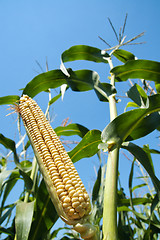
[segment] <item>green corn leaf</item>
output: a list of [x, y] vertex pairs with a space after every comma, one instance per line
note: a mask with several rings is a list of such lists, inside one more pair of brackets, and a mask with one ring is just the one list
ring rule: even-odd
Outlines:
[[33, 186], [33, 182], [29, 175], [25, 172], [20, 170], [20, 173], [22, 176], [27, 190], [31, 190]]
[[[132, 198], [132, 202], [133, 206], [137, 205], [146, 204], [152, 203], [152, 200], [147, 198]], [[123, 206], [130, 207], [131, 206], [130, 201], [130, 199], [119, 199], [118, 202], [118, 207]]]
[[[160, 111], [160, 95], [158, 94], [148, 97], [148, 102], [147, 100], [146, 108], [141, 108], [132, 110], [124, 113], [120, 115], [116, 118], [110, 123], [108, 125], [103, 131], [102, 134], [102, 141], [107, 144], [108, 144], [108, 148], [110, 149], [114, 146], [120, 146], [122, 142], [126, 140], [128, 136], [134, 139], [134, 136], [132, 137], [132, 133], [139, 125], [144, 118], [150, 114], [157, 111]], [[136, 137], [137, 135], [139, 133], [136, 133]]]
[[152, 167], [153, 172], [155, 173], [154, 165], [152, 159], [151, 154], [149, 150], [149, 145], [145, 144], [147, 145], [144, 145], [142, 149], [144, 150], [147, 155], [149, 160]]
[[132, 192], [139, 188], [144, 187], [148, 184], [143, 183], [145, 184], [140, 184], [135, 186], [132, 188]]
[[5, 189], [4, 187], [3, 194], [3, 195], [1, 207], [3, 208], [4, 205], [6, 200], [10, 193], [13, 189], [13, 188], [17, 182], [20, 177], [19, 171], [17, 169], [15, 170], [11, 170], [11, 173], [9, 177], [4, 183]]
[[159, 151], [155, 149], [150, 149], [148, 144], [147, 144], [143, 146], [143, 150], [147, 153], [152, 154], [150, 153], [155, 154], [160, 154], [160, 151]]
[[0, 192], [1, 190], [1, 189], [3, 185], [4, 180], [12, 173], [12, 170], [5, 170], [1, 172], [0, 173]]
[[60, 126], [54, 129], [57, 135], [59, 136], [63, 135], [64, 136], [68, 136], [77, 135], [81, 137], [82, 139], [83, 137], [83, 136], [90, 130], [85, 127], [79, 124], [69, 124], [69, 125], [62, 127], [64, 126]]
[[[65, 93], [68, 89], [69, 88], [67, 84], [65, 84], [63, 85], [61, 85], [61, 87], [60, 93], [54, 97], [49, 101], [49, 105], [54, 104], [52, 103], [56, 102], [61, 96], [63, 101], [64, 92]], [[66, 87], [62, 88], [64, 86]]]
[[105, 63], [109, 62], [104, 58], [111, 57], [106, 53], [97, 48], [85, 45], [76, 45], [74, 46], [73, 46], [67, 50], [63, 52], [61, 57], [62, 61], [62, 62], [66, 62], [78, 60], [86, 60], [95, 62], [99, 63], [101, 62]]
[[150, 163], [150, 158], [149, 160], [148, 156], [144, 150], [138, 146], [132, 143], [129, 143], [127, 142], [122, 144], [122, 148], [123, 148], [129, 151], [142, 165], [145, 169], [149, 175], [153, 183], [155, 188], [158, 193], [158, 194], [160, 198], [160, 182], [156, 176], [155, 177], [154, 169], [151, 162]]
[[156, 113], [151, 113], [151, 114], [145, 117], [141, 121], [132, 132], [126, 139], [125, 141], [129, 141], [138, 139], [147, 135], [159, 127], [160, 127], [160, 113], [158, 112], [154, 112]]
[[23, 202], [19, 202], [16, 207], [15, 228], [16, 226], [16, 240], [28, 240], [28, 238], [32, 221], [33, 214], [34, 210], [34, 205], [35, 201], [27, 203]]
[[129, 187], [130, 197], [129, 201], [130, 199], [130, 204], [133, 210], [133, 204], [132, 191], [133, 175], [134, 171], [134, 166], [135, 158], [133, 162], [132, 161], [131, 170], [129, 176]]
[[54, 97], [49, 101], [49, 105], [53, 104], [55, 102], [61, 97], [61, 93], [60, 93]]
[[9, 96], [0, 97], [0, 105], [9, 104], [15, 104], [17, 102], [19, 102], [17, 101], [21, 98], [19, 96], [15, 95], [7, 95]]
[[[14, 239], [14, 231], [13, 233], [10, 229], [6, 228], [0, 226], [0, 234], [3, 233], [9, 235], [7, 236], [11, 236], [11, 239]], [[8, 239], [9, 239], [9, 238], [8, 237]]]
[[140, 106], [133, 102], [128, 102], [125, 108], [125, 112], [127, 109], [127, 108], [131, 107], [132, 108], [138, 108]]
[[127, 93], [127, 96], [133, 100], [139, 107], [145, 107], [147, 100], [148, 97], [144, 90], [137, 84], [135, 84], [135, 85], [131, 87]]
[[37, 193], [36, 200], [36, 206], [34, 216], [34, 221], [33, 221], [29, 237], [30, 240], [40, 239], [44, 239], [47, 234], [51, 228], [55, 223], [57, 221], [58, 217], [57, 213], [51, 200], [48, 192], [45, 185], [44, 180], [42, 180]]
[[61, 70], [53, 70], [45, 73], [40, 74], [31, 80], [26, 86], [23, 91], [23, 94], [25, 94], [31, 97], [32, 98], [38, 94], [39, 93], [43, 91], [45, 91], [49, 89], [50, 88], [56, 88], [66, 83], [66, 77]]
[[15, 163], [19, 169], [23, 170], [19, 162], [19, 160], [16, 150], [16, 145], [14, 141], [6, 137], [2, 134], [0, 134], [0, 144], [2, 144], [5, 148], [9, 149], [13, 152], [14, 156], [14, 159]]
[[116, 75], [115, 76], [118, 81], [125, 81], [130, 78], [135, 79], [135, 78], [139, 78], [147, 80], [151, 80], [157, 82], [159, 82], [160, 76], [160, 62], [153, 61], [147, 60], [130, 60], [132, 61], [127, 61], [124, 65], [118, 66], [112, 69], [111, 72]]
[[160, 83], [156, 82], [155, 85], [155, 86], [157, 93], [160, 93]]
[[0, 144], [1, 144], [6, 148], [12, 150], [14, 153], [16, 151], [15, 146], [15, 142], [12, 140], [6, 137], [2, 134], [0, 134]]
[[98, 146], [101, 141], [101, 132], [98, 130], [92, 130], [88, 132], [87, 133], [83, 138], [79, 144], [71, 151], [68, 153], [72, 161], [75, 162], [83, 158], [87, 158], [92, 156], [96, 154], [99, 151]]
[[70, 76], [68, 77], [67, 82], [67, 83], [72, 90], [75, 91], [86, 91], [94, 89], [94, 90], [98, 97], [100, 101], [108, 101], [108, 98], [111, 94], [116, 93], [116, 89], [111, 85], [107, 83], [102, 83], [100, 82], [98, 73], [90, 70], [81, 70], [73, 71], [70, 69], [69, 68], [68, 72]]
[[92, 193], [92, 202], [96, 201], [98, 199], [99, 189], [100, 191], [101, 182], [102, 178], [101, 180], [102, 175], [101, 177], [102, 173], [102, 167], [100, 166], [98, 171], [97, 178], [94, 185]]
[[131, 53], [125, 50], [119, 49], [118, 49], [114, 51], [113, 54], [117, 59], [124, 63], [125, 63], [130, 60], [135, 60], [135, 56]]
[[15, 208], [16, 204], [12, 204], [14, 205], [8, 209], [0, 218], [0, 225], [2, 225], [2, 224], [8, 217], [8, 215], [9, 217], [11, 213], [14, 208]]

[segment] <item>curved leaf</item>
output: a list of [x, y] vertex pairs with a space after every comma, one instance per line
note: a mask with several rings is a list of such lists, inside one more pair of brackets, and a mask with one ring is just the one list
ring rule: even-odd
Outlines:
[[136, 145], [132, 143], [127, 142], [122, 144], [122, 148], [123, 148], [129, 151], [142, 165], [145, 169], [149, 175], [153, 183], [155, 188], [158, 193], [160, 199], [160, 182], [156, 176], [155, 177], [154, 170], [150, 161], [147, 154], [146, 153], [143, 149]]
[[49, 105], [53, 104], [53, 103], [59, 99], [61, 97], [63, 101], [64, 95], [65, 93], [68, 89], [69, 88], [67, 84], [62, 84], [61, 87], [60, 93], [54, 97], [49, 101]]
[[12, 150], [14, 153], [16, 151], [15, 144], [16, 143], [12, 140], [6, 137], [2, 134], [0, 134], [0, 144], [1, 144], [6, 148]]
[[151, 80], [157, 82], [159, 82], [160, 76], [160, 62], [153, 61], [147, 60], [130, 60], [132, 61], [127, 61], [126, 64], [119, 66], [116, 67], [111, 70], [111, 72], [115, 74], [117, 80], [120, 81], [125, 81], [130, 78], [141, 78], [147, 80]]
[[72, 161], [75, 162], [83, 158], [87, 158], [92, 156], [96, 154], [99, 151], [98, 146], [101, 141], [101, 132], [98, 130], [92, 130], [88, 132], [87, 133], [83, 138], [79, 144], [71, 151], [68, 153]]
[[135, 56], [131, 53], [125, 50], [119, 49], [118, 49], [114, 51], [113, 54], [116, 58], [124, 63], [125, 63], [130, 60], [135, 60]]
[[20, 174], [22, 175], [25, 185], [26, 189], [31, 191], [33, 186], [33, 181], [28, 174], [23, 171], [20, 170]]
[[54, 97], [49, 101], [49, 105], [53, 104], [55, 102], [61, 97], [61, 93], [60, 93]]
[[6, 148], [11, 150], [12, 151], [14, 155], [14, 159], [15, 163], [20, 170], [21, 168], [22, 172], [23, 170], [19, 162], [19, 160], [16, 149], [16, 145], [14, 141], [8, 138], [7, 138], [2, 134], [0, 134], [0, 144], [4, 145], [5, 148], [6, 146]]
[[2, 224], [10, 215], [13, 209], [15, 208], [16, 204], [12, 204], [14, 205], [8, 209], [0, 218], [0, 225], [2, 225]]
[[125, 141], [129, 141], [138, 139], [147, 135], [156, 129], [160, 126], [160, 114], [159, 112], [155, 112], [145, 117], [144, 118], [136, 127], [132, 132], [126, 139]]
[[138, 108], [140, 106], [133, 102], [128, 102], [125, 108], [125, 112], [127, 109], [127, 108], [131, 107], [132, 108]]
[[145, 107], [146, 103], [148, 97], [144, 90], [137, 84], [135, 84], [135, 85], [131, 87], [127, 93], [127, 96], [133, 100], [138, 106]]
[[40, 74], [31, 80], [26, 86], [23, 91], [23, 94], [25, 94], [33, 98], [35, 96], [39, 93], [43, 91], [45, 91], [49, 89], [50, 88], [56, 88], [66, 83], [66, 80], [67, 76], [60, 70], [53, 70], [45, 73]]
[[68, 136], [77, 135], [81, 137], [82, 139], [83, 137], [83, 136], [90, 130], [85, 127], [79, 124], [70, 124], [67, 126], [60, 126], [54, 129], [57, 135], [59, 136], [63, 135], [64, 136]]
[[132, 188], [132, 192], [139, 188], [147, 186], [147, 184], [145, 182], [144, 184], [140, 184], [135, 186]]
[[111, 149], [114, 145], [120, 146], [122, 142], [126, 140], [126, 138], [130, 135], [132, 136], [133, 131], [147, 115], [160, 110], [160, 95], [158, 94], [157, 94], [152, 96], [148, 97], [148, 99], [146, 108], [141, 108], [132, 110], [124, 113], [120, 115], [116, 118], [103, 130], [102, 135], [102, 141], [107, 143], [108, 145], [108, 149]]
[[63, 52], [61, 57], [62, 61], [62, 62], [66, 62], [78, 60], [86, 60], [95, 62], [100, 63], [100, 62], [107, 63], [109, 62], [104, 58], [110, 57], [107, 53], [97, 48], [85, 45], [76, 45], [74, 46], [73, 46], [67, 50]]
[[[8, 196], [13, 189], [13, 188], [17, 182], [20, 177], [19, 171], [16, 169], [17, 170], [12, 170], [12, 172], [7, 180], [4, 184], [5, 184], [5, 189], [3, 191], [3, 196], [1, 204], [2, 209]], [[3, 175], [3, 172], [0, 174], [0, 178], [1, 178], [1, 174]]]
[[13, 104], [17, 102], [20, 98], [18, 95], [7, 95], [9, 96], [0, 97], [0, 105], [9, 104]]
[[97, 82], [99, 82], [99, 77], [98, 73], [90, 70], [82, 70], [72, 71], [72, 69], [69, 69], [68, 72], [70, 76], [67, 80], [68, 85], [70, 86], [73, 91], [85, 91], [92, 90], [94, 88], [94, 84]]
[[16, 207], [15, 228], [16, 226], [16, 239], [19, 240], [28, 240], [29, 233], [32, 221], [33, 214], [34, 208], [34, 201], [32, 202], [27, 203], [23, 202], [19, 202]]
[[0, 192], [1, 190], [1, 189], [3, 185], [4, 180], [11, 174], [13, 170], [5, 170], [1, 172], [0, 173]]
[[69, 68], [68, 72], [70, 76], [68, 77], [67, 82], [73, 91], [86, 91], [94, 89], [100, 101], [108, 101], [108, 97], [112, 94], [117, 92], [116, 91], [115, 89], [112, 85], [105, 83], [101, 83], [99, 80], [99, 76], [97, 72], [89, 70], [81, 70], [73, 71], [70, 69]]

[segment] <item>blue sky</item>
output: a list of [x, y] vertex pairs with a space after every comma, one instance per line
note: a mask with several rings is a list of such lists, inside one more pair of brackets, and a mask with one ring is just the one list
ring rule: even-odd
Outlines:
[[[26, 1], [22, 0], [11, 1], [7, 0], [0, 0], [0, 79], [1, 83], [0, 96], [13, 95], [21, 95], [19, 89], [24, 88], [26, 84], [38, 74], [42, 72], [36, 61], [41, 65], [44, 71], [46, 71], [45, 63], [47, 58], [49, 70], [60, 68], [60, 57], [62, 52], [74, 45], [83, 44], [105, 49], [107, 47], [103, 42], [99, 40], [98, 36], [102, 37], [111, 45], [117, 44], [114, 34], [106, 18], [110, 18], [117, 31], [122, 27], [126, 13], [128, 13], [128, 17], [126, 29], [127, 40], [135, 36], [144, 31], [146, 32], [143, 38], [138, 41], [146, 41], [145, 45], [131, 46], [124, 49], [132, 52], [139, 58], [159, 61], [159, 48], [160, 30], [159, 25], [160, 19], [159, 15], [160, 5], [160, 1], [156, 0], [151, 1], [147, 0], [135, 1], [127, 0], [91, 0], [83, 0], [79, 1], [71, 0], [66, 1], [64, 0], [30, 0]], [[74, 123], [79, 123], [91, 129], [97, 129], [102, 130], [108, 124], [109, 118], [108, 104], [99, 102], [94, 92], [78, 93], [68, 91], [65, 96], [63, 102], [60, 100], [52, 106], [51, 113], [54, 119], [52, 126], [57, 127], [67, 116]], [[0, 106], [0, 132], [6, 136], [16, 140], [18, 135], [16, 124], [16, 116], [7, 116], [6, 106]], [[98, 167], [97, 157], [91, 159], [84, 159], [76, 164], [82, 178], [85, 182], [86, 187], [92, 186], [95, 179], [93, 166]], [[107, 80], [109, 70], [108, 66], [102, 63], [101, 64], [79, 61], [75, 63], [67, 63], [66, 66], [75, 70], [84, 68], [94, 70], [98, 72], [102, 82], [109, 81]], [[120, 162], [120, 170], [122, 170], [122, 185], [127, 186], [128, 176], [130, 168], [130, 162], [122, 155]], [[43, 93], [34, 98], [45, 111], [47, 105], [48, 95]], [[118, 96], [125, 96], [125, 92], [129, 87], [128, 83], [117, 84]], [[157, 132], [150, 136], [150, 142], [151, 146], [158, 147], [158, 140], [154, 138], [159, 136]], [[126, 101], [123, 97], [121, 102], [118, 106], [118, 113], [123, 113]], [[149, 141], [147, 140], [139, 141], [141, 146]], [[56, 93], [52, 90], [52, 97]]]

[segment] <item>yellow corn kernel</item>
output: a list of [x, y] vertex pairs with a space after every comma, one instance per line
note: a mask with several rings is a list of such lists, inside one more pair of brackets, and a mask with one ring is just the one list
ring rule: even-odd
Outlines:
[[75, 220], [79, 220], [88, 215], [91, 209], [90, 199], [86, 190], [72, 162], [58, 137], [54, 131], [51, 127], [45, 116], [35, 101], [26, 95], [23, 95], [20, 99], [18, 110], [21, 116], [28, 135], [29, 137], [36, 156], [42, 173], [52, 200], [59, 215], [69, 224], [73, 224]]

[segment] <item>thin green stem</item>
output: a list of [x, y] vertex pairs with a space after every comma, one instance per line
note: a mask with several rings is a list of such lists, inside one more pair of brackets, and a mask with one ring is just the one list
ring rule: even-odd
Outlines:
[[[33, 179], [33, 183], [32, 190], [30, 191], [34, 191], [35, 187], [36, 178], [38, 169], [37, 161], [35, 157], [33, 159], [32, 165], [32, 169], [30, 177], [32, 181]], [[24, 198], [24, 202], [28, 202], [30, 193], [29, 191], [27, 191]]]
[[108, 158], [106, 175], [105, 184], [104, 202], [103, 219], [103, 230], [104, 240], [116, 240], [118, 239], [117, 228], [117, 181], [118, 165], [119, 149], [115, 149], [114, 151], [110, 152]]
[[[118, 239], [117, 226], [117, 190], [118, 170], [119, 150], [118, 148], [117, 148], [110, 152], [109, 151], [108, 157], [106, 174], [105, 185], [104, 199], [103, 220], [103, 240], [116, 240]], [[116, 104], [115, 95], [111, 95], [109, 98], [110, 117], [110, 121], [117, 117], [117, 111]], [[115, 84], [115, 77], [112, 73], [111, 75], [111, 79], [110, 83], [114, 86]], [[109, 58], [108, 60], [111, 70], [113, 66], [111, 58]]]

